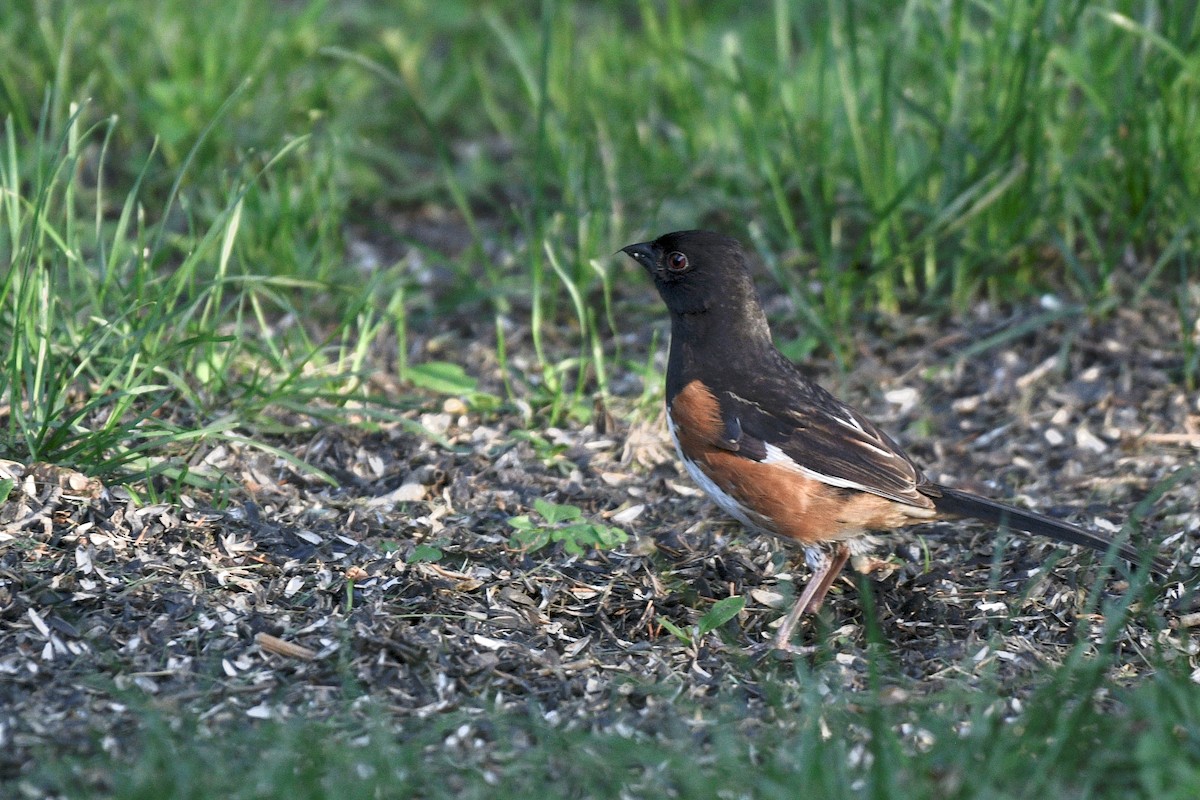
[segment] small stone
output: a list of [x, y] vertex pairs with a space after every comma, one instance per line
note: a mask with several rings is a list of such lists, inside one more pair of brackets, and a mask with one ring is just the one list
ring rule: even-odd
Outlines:
[[612, 515], [611, 521], [622, 526], [633, 522], [645, 511], [645, 504], [635, 504]]
[[920, 394], [917, 389], [910, 387], [904, 387], [891, 390], [885, 392], [884, 397], [888, 402], [898, 406], [900, 414], [907, 414], [911, 409], [915, 407], [920, 400]]
[[425, 486], [419, 483], [413, 482], [403, 484], [387, 496], [388, 500], [394, 502], [418, 502], [424, 500], [426, 495], [427, 490]]
[[982, 395], [974, 395], [963, 397], [955, 400], [952, 404], [952, 408], [956, 413], [965, 414], [969, 414], [975, 412], [980, 407], [982, 399]]
[[1108, 448], [1107, 444], [1093, 433], [1085, 426], [1079, 426], [1075, 432], [1075, 443], [1077, 447], [1097, 454], [1105, 452]]

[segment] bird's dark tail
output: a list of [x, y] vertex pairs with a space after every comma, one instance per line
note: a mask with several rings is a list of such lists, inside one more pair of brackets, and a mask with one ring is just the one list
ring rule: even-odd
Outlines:
[[[1104, 553], [1115, 544], [1111, 538], [1066, 522], [941, 485], [934, 485], [929, 493], [939, 513], [952, 516], [969, 517], [1021, 532], [1044, 536], [1066, 543], [1085, 546]], [[1117, 553], [1136, 564], [1145, 563], [1145, 556], [1129, 543], [1116, 544]], [[1162, 558], [1153, 558], [1150, 563], [1151, 571], [1160, 576], [1166, 576], [1170, 570], [1169, 564]]]

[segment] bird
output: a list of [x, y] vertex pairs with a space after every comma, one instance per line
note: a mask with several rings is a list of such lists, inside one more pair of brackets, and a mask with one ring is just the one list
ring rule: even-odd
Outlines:
[[[860, 412], [822, 388], [776, 348], [740, 241], [705, 229], [669, 232], [652, 240], [629, 245], [621, 249], [648, 272], [670, 315], [671, 333], [665, 383], [666, 419], [675, 448], [689, 475], [720, 508], [751, 531], [777, 535], [800, 543], [812, 575], [772, 640], [775, 650], [801, 652], [790, 641], [801, 615], [817, 613], [835, 579], [852, 555], [869, 552], [880, 534], [932, 521], [967, 518], [1104, 552], [1111, 548], [1136, 565], [1144, 562], [1143, 554], [1128, 542], [1117, 542], [1098, 532], [931, 481], [896, 442]], [[1170, 568], [1156, 557], [1149, 562], [1151, 571], [1164, 576]]]

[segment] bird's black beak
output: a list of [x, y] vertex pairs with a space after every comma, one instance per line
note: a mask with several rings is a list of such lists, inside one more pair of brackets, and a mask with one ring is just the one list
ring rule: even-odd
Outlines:
[[658, 254], [657, 249], [652, 242], [645, 242], [628, 245], [620, 250], [628, 255], [640, 264], [647, 270], [651, 272], [655, 270], [658, 259]]

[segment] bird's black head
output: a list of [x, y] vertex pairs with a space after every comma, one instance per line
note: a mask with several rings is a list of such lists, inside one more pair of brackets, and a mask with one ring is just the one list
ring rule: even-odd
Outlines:
[[705, 317], [707, 326], [732, 326], [726, 331], [731, 334], [742, 331], [767, 334], [766, 321], [758, 301], [746, 263], [745, 250], [736, 239], [710, 231], [690, 230], [664, 234], [653, 241], [633, 244], [622, 249], [650, 274], [662, 299], [677, 320], [698, 323]]
[[748, 280], [743, 248], [737, 240], [714, 232], [699, 230], [670, 232], [652, 241], [629, 245], [622, 250], [648, 271], [668, 309], [677, 314], [692, 314], [704, 312], [718, 302], [730, 289], [730, 283], [741, 283]]

